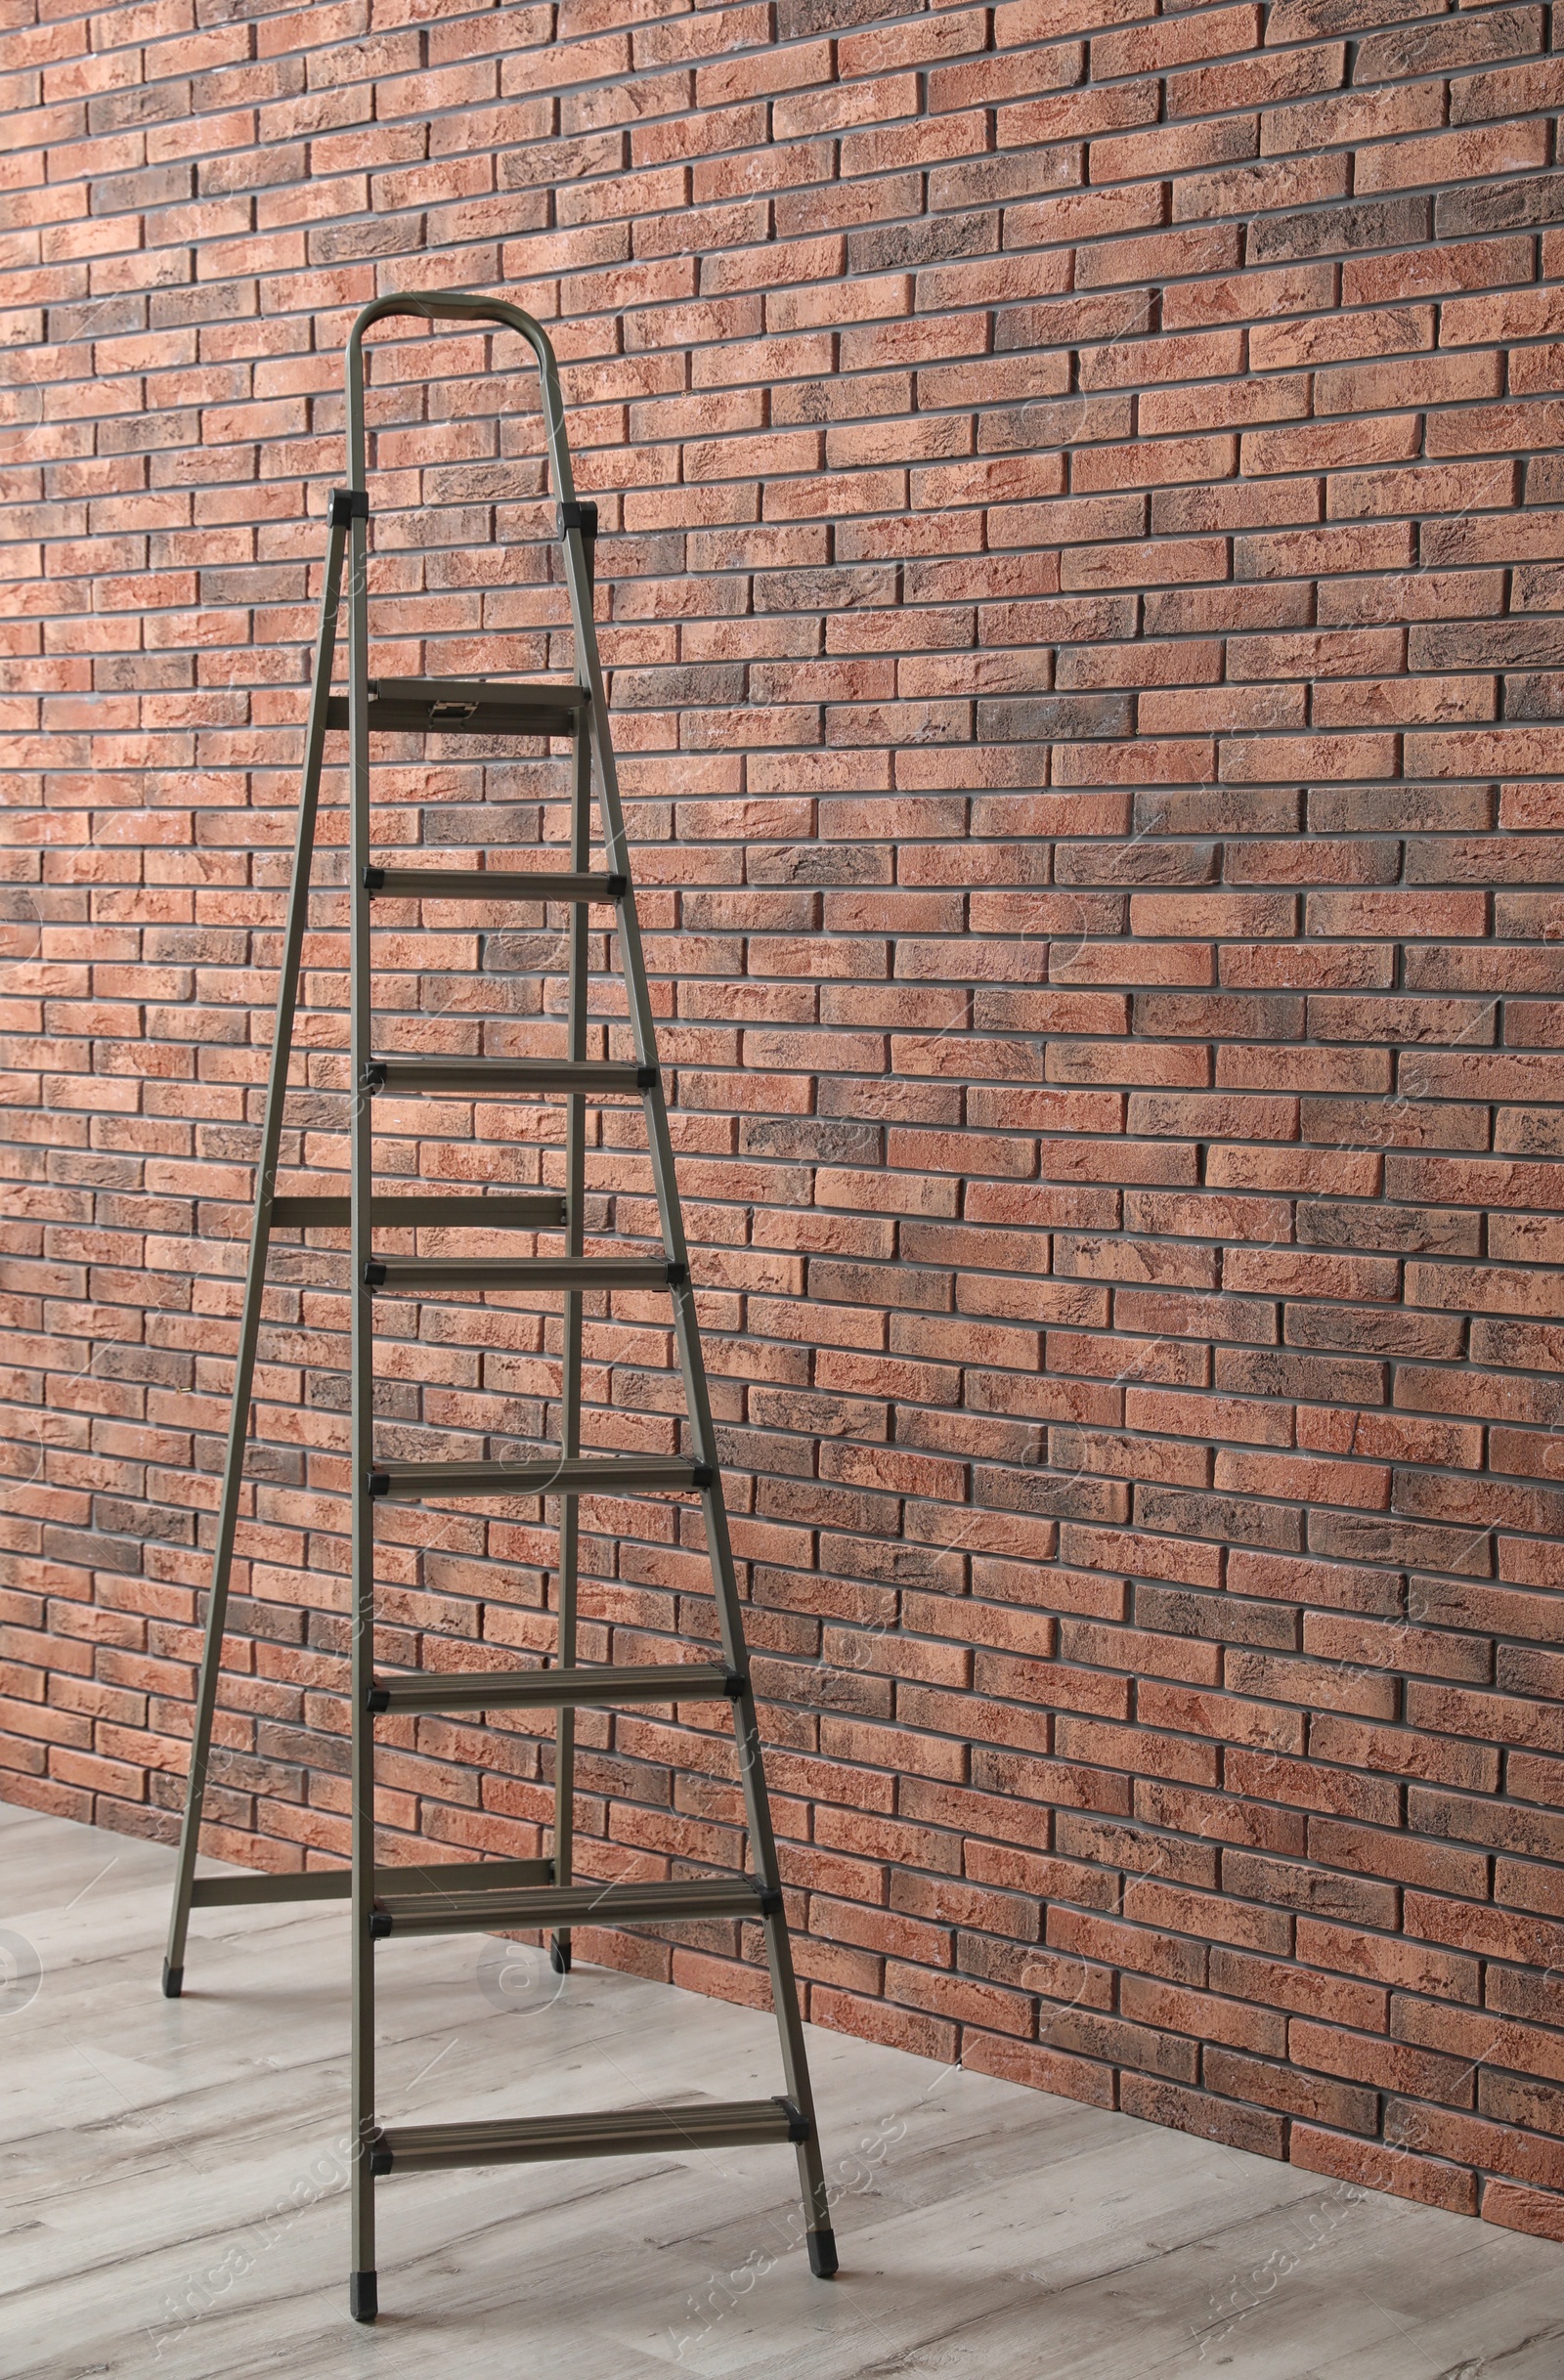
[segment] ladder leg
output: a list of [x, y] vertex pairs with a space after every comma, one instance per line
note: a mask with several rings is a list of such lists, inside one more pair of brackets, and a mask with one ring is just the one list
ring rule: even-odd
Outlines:
[[[566, 1668], [576, 1666], [580, 1531], [578, 1495], [569, 1493], [560, 1496], [559, 1560], [558, 1665]], [[554, 1880], [559, 1886], [572, 1883], [575, 1710], [565, 1706], [557, 1713], [555, 1754]], [[581, 1451], [583, 1304], [580, 1292], [568, 1291], [563, 1299], [561, 1453], [568, 1460]], [[567, 1255], [580, 1257], [584, 1248], [585, 1154], [586, 1101], [574, 1095], [567, 1101], [566, 1133]], [[573, 904], [569, 965], [568, 1009], [569, 1058], [576, 1062], [586, 1057], [588, 917], [585, 904]], [[576, 737], [573, 756], [572, 869], [586, 872], [590, 856], [591, 748], [585, 724]], [[570, 1971], [571, 1934], [563, 1929], [551, 1939], [551, 1963], [557, 1972]]]
[[194, 1878], [207, 1774], [248, 1426], [248, 1414], [261, 1316], [275, 1182], [283, 1115], [302, 946], [306, 925], [332, 655], [335, 643], [345, 530], [334, 518], [329, 532], [317, 639], [289, 901], [281, 961], [265, 1112], [257, 1168], [255, 1204], [194, 1726], [174, 1894], [162, 1976], [164, 1995], [180, 1997]]
[[374, 1729], [368, 1702], [373, 1674], [374, 1573], [373, 1504], [368, 1490], [373, 1458], [373, 1299], [364, 1284], [372, 1247], [373, 1110], [364, 1086], [371, 1048], [372, 967], [369, 897], [365, 881], [370, 850], [369, 734], [369, 640], [363, 366], [358, 347], [350, 347], [348, 381], [348, 450], [354, 510], [351, 526], [350, 620], [351, 1083], [353, 1103], [350, 1158], [352, 1308], [351, 1312], [352, 1626], [351, 1692], [351, 2133], [355, 2143], [351, 2213], [350, 2313], [359, 2321], [372, 2321], [377, 2315], [372, 2151], [375, 2124], [373, 1946], [370, 1928], [374, 1887]]
[[756, 1876], [763, 1890], [778, 1894], [762, 1922], [787, 2092], [805, 2120], [805, 2136], [797, 2145], [801, 2191], [805, 2209], [807, 2248], [812, 2272], [824, 2279], [836, 2274], [837, 2258], [786, 1917], [780, 1898], [781, 1880], [764, 1780], [760, 1740], [746, 1653], [724, 1501], [715, 1452], [703, 1450], [714, 1440], [699, 1343], [693, 1320], [693, 1292], [686, 1288], [675, 1294], [675, 1312], [686, 1381], [693, 1379], [697, 1394], [691, 1401], [691, 1414], [702, 1416], [692, 1433], [698, 1460], [713, 1464], [713, 1484], [703, 1496], [703, 1514], [716, 1585], [724, 1659], [747, 1682], [733, 1704], [735, 1753], [739, 1763]]
[[[703, 1506], [724, 1658], [747, 1684], [734, 1703], [735, 1740], [756, 1877], [764, 1891], [780, 1893], [780, 1877], [771, 1823], [714, 1428], [692, 1291], [687, 1284], [687, 1256], [665, 1099], [659, 1075], [644, 1101], [648, 1147], [669, 1262], [684, 1269], [686, 1285], [673, 1293], [675, 1331], [695, 1460], [711, 1469], [712, 1485], [704, 1492]], [[830, 2278], [838, 2267], [786, 1921], [779, 1900], [764, 1922], [776, 2019], [788, 2091], [806, 2122], [798, 2151], [811, 2271]], [[590, 594], [578, 531], [567, 538], [568, 573], [579, 659], [585, 660], [592, 694], [591, 734], [597, 760], [604, 842], [611, 870], [630, 876], [630, 860], [601, 674], [589, 612]], [[655, 1064], [655, 1029], [632, 890], [618, 907], [621, 959], [637, 1059]]]

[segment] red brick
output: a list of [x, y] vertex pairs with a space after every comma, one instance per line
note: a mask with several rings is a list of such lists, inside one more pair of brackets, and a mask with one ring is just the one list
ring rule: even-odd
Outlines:
[[1495, 2178], [1483, 2184], [1480, 2210], [1484, 2220], [1556, 2241], [1564, 2241], [1564, 2202], [1554, 2190], [1536, 2189]]
[[1121, 2079], [1119, 2102], [1122, 2112], [1256, 2153], [1281, 2158], [1285, 2154], [1286, 2127], [1281, 2116], [1256, 2106], [1242, 2104], [1142, 2075], [1126, 2073]]
[[1474, 2176], [1465, 2168], [1416, 2153], [1403, 2147], [1348, 2138], [1307, 2123], [1294, 2123], [1289, 2134], [1289, 2160], [1307, 2170], [1328, 2174], [1339, 2181], [1411, 2198], [1456, 2213], [1474, 2213], [1477, 2208], [1477, 2185]]

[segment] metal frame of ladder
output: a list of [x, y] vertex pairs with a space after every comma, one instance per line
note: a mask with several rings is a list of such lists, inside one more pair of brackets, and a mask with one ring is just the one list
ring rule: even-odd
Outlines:
[[[540, 325], [503, 300], [471, 291], [389, 295], [365, 308], [346, 351], [348, 488], [333, 492], [255, 1204], [163, 1992], [182, 1992], [189, 1918], [193, 1907], [342, 1898], [351, 1900], [353, 2169], [350, 2311], [375, 2319], [374, 2181], [443, 2167], [787, 2142], [796, 2146], [811, 2271], [829, 2278], [837, 2265], [593, 618], [595, 504], [577, 502], [552, 346]], [[352, 1310], [352, 1869], [221, 1880], [196, 1877], [267, 1262], [273, 1226], [349, 1229], [355, 1293]], [[572, 1927], [717, 1917], [757, 1917], [763, 1925], [786, 2091], [753, 2102], [695, 2102], [483, 2123], [380, 2127], [374, 2113], [373, 1946], [388, 1935], [552, 1928], [551, 1960], [568, 1969]], [[370, 679], [367, 577], [368, 504], [363, 333], [397, 315], [510, 326], [533, 350], [539, 372], [578, 668], [574, 686], [487, 679]], [[374, 1661], [374, 1505], [384, 1498], [553, 1495], [559, 1506], [557, 1656], [552, 1668], [377, 1675]], [[561, 1442], [557, 1457], [440, 1463], [377, 1460], [373, 1446], [374, 1296], [379, 1289], [437, 1296], [446, 1288], [557, 1289], [563, 1295]], [[378, 1057], [371, 1046], [371, 906], [377, 898], [570, 903], [568, 1056], [564, 1060]], [[671, 1882], [575, 1883], [572, 1822], [575, 1709], [725, 1699], [742, 1780], [753, 1874]], [[550, 1859], [375, 1869], [372, 1767], [375, 1713], [553, 1708], [557, 1713], [553, 1856]], [[573, 756], [571, 869], [553, 874], [376, 865], [370, 847], [369, 737], [374, 732], [571, 737]], [[275, 1191], [326, 735], [345, 726], [351, 738], [352, 1081], [356, 1089], [349, 1196], [279, 1196]], [[718, 1618], [721, 1663], [582, 1668], [577, 1662], [579, 1498], [588, 1493], [700, 1496]], [[373, 1097], [425, 1092], [561, 1097], [567, 1102], [564, 1195], [379, 1196], [374, 1190]], [[669, 1291], [687, 1409], [690, 1456], [601, 1455], [582, 1452], [583, 1293], [588, 1288], [665, 1288]], [[638, 1099], [641, 1103], [663, 1233], [663, 1259], [587, 1257], [584, 1252], [586, 1108], [589, 1100]], [[615, 912], [634, 1060], [626, 1064], [586, 1058], [587, 907], [608, 902]], [[563, 1256], [483, 1259], [376, 1256], [375, 1229], [419, 1227], [562, 1231]], [[348, 574], [350, 691], [330, 692], [345, 564]], [[591, 873], [591, 806], [596, 788], [606, 869]]]

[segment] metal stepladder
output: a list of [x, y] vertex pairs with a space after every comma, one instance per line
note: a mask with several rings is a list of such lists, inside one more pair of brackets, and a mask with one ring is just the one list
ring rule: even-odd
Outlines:
[[[253, 1222], [163, 1990], [182, 1991], [190, 1912], [196, 1907], [345, 1898], [352, 1903], [352, 2133], [354, 2142], [350, 2307], [366, 2322], [377, 2313], [373, 2185], [378, 2178], [466, 2166], [789, 2142], [797, 2151], [810, 2269], [822, 2278], [838, 2269], [594, 627], [592, 544], [596, 507], [576, 501], [554, 352], [543, 329], [517, 306], [468, 291], [389, 295], [357, 317], [347, 348], [348, 489], [333, 491]], [[196, 1873], [272, 1227], [346, 1229], [352, 1235], [352, 1870], [197, 1879]], [[374, 2116], [374, 1944], [417, 1933], [551, 1929], [551, 1961], [568, 1970], [573, 1926], [659, 1924], [679, 1919], [760, 1919], [765, 1940], [785, 2091], [770, 2099], [655, 2104], [574, 2116], [382, 2127]], [[507, 325], [529, 343], [539, 370], [576, 656], [575, 682], [369, 678], [364, 332], [395, 316]], [[558, 1499], [557, 1645], [553, 1666], [379, 1673], [374, 1660], [375, 1505], [382, 1500], [519, 1496]], [[537, 1457], [425, 1462], [377, 1459], [373, 1441], [374, 1292], [436, 1298], [452, 1290], [559, 1291], [563, 1297], [559, 1450]], [[371, 906], [375, 900], [569, 905], [568, 1055], [564, 1060], [377, 1056], [371, 1046]], [[741, 1775], [752, 1874], [616, 1883], [573, 1882], [574, 1712], [578, 1709], [727, 1700]], [[376, 1713], [556, 1711], [552, 1857], [375, 1868], [373, 1726]], [[567, 872], [379, 866], [370, 849], [369, 736], [376, 732], [570, 738], [572, 752], [572, 864]], [[351, 1078], [355, 1087], [349, 1196], [289, 1196], [276, 1191], [326, 734], [345, 726], [351, 738]], [[699, 1496], [714, 1584], [721, 1661], [636, 1667], [577, 1666], [581, 1496]], [[382, 1195], [374, 1189], [374, 1094], [560, 1097], [565, 1103], [565, 1194]], [[680, 1458], [582, 1452], [583, 1293], [596, 1288], [668, 1291], [682, 1377], [689, 1454]], [[661, 1258], [586, 1255], [585, 1218], [586, 1103], [639, 1099], [664, 1239]], [[588, 907], [612, 904], [627, 998], [633, 1062], [587, 1059]], [[376, 1230], [547, 1231], [563, 1233], [564, 1252], [524, 1258], [375, 1254]], [[346, 697], [330, 690], [345, 560], [349, 564], [350, 678]], [[591, 873], [593, 785], [607, 869]]]

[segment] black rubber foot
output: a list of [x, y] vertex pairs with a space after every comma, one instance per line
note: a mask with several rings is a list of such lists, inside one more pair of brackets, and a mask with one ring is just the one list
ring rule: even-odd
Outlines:
[[811, 2272], [821, 2278], [833, 2278], [838, 2271], [838, 2258], [833, 2229], [819, 2229], [806, 2232], [806, 2237]]
[[371, 2323], [377, 2318], [377, 2272], [371, 2270], [350, 2273], [350, 2312], [353, 2318], [359, 2322]]
[[162, 1969], [162, 1994], [168, 1998], [176, 1998], [182, 1996], [183, 1966], [173, 1967], [165, 1957]]
[[571, 1946], [568, 1938], [555, 1935], [550, 1938], [550, 1964], [554, 1972], [563, 1974], [571, 1971]]

